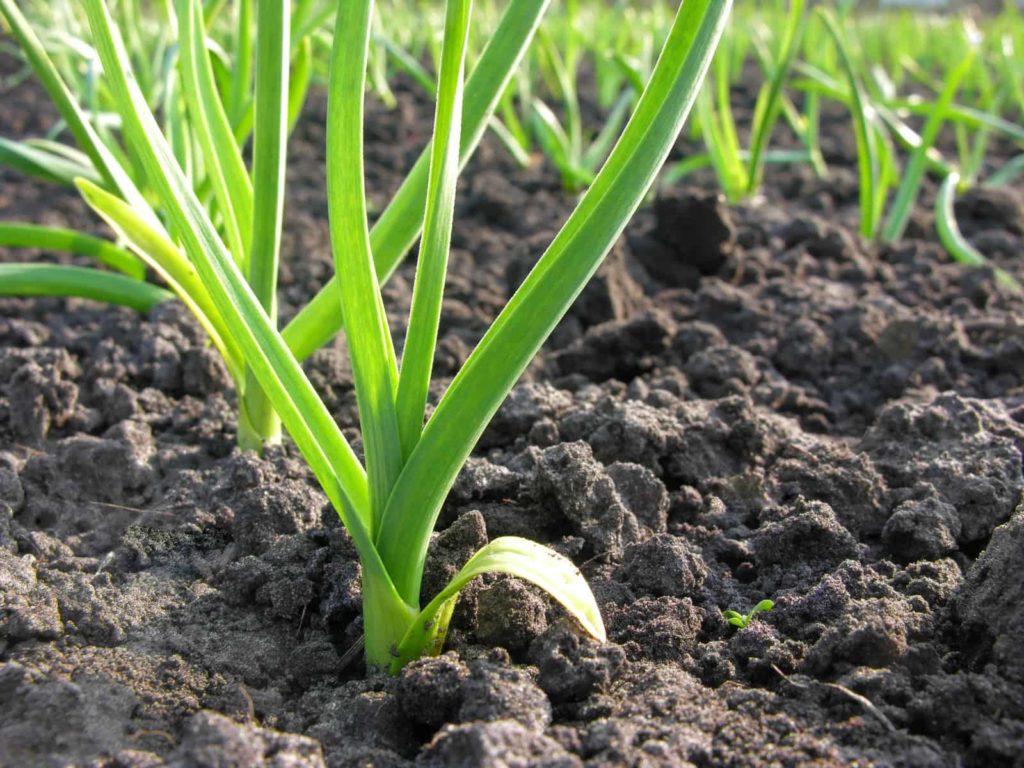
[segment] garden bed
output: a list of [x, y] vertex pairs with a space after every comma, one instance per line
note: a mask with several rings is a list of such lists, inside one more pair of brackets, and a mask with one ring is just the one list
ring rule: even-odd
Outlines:
[[[225, 370], [181, 305], [162, 305], [146, 316], [77, 300], [0, 300], [0, 764], [16, 766], [287, 765], [825, 765], [982, 766], [1019, 764], [1024, 742], [1024, 513], [1016, 510], [1022, 488], [1024, 333], [1021, 299], [998, 286], [991, 271], [951, 265], [921, 214], [902, 244], [879, 248], [857, 238], [854, 137], [842, 112], [825, 123], [826, 182], [803, 170], [769, 170], [764, 200], [729, 210], [698, 184], [665, 193], [641, 212], [492, 424], [447, 502], [423, 588], [427, 595], [488, 538], [517, 533], [550, 544], [579, 563], [601, 605], [611, 642], [585, 640], [540, 593], [509, 578], [486, 579], [463, 595], [444, 657], [416, 662], [395, 679], [366, 676], [359, 654], [359, 572], [355, 553], [323, 495], [291, 446], [260, 459], [234, 450], [233, 396]], [[462, 178], [433, 395], [442, 390], [572, 207], [550, 169], [518, 170], [489, 139]], [[317, 93], [292, 141], [281, 297], [285, 320], [331, 273], [322, 172], [324, 103]], [[405, 90], [394, 112], [372, 105], [367, 121], [370, 198], [386, 201], [430, 131], [431, 107]], [[1024, 215], [1019, 194], [1005, 191], [970, 192], [958, 208], [964, 235], [1020, 279]], [[81, 226], [92, 220], [77, 195], [2, 172], [0, 217]], [[307, 362], [310, 376], [351, 439], [357, 419], [350, 368], [340, 341]], [[39, 134], [53, 115], [32, 82], [5, 94], [0, 136]], [[413, 272], [406, 264], [384, 290], [401, 339]], [[722, 618], [722, 609], [746, 611], [765, 597], [776, 606], [739, 631]]]

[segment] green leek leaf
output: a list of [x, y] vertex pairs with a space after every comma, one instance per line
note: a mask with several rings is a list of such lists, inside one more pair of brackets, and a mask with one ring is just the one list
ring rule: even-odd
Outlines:
[[463, 77], [472, 3], [468, 0], [448, 0], [434, 124], [426, 209], [408, 328], [397, 392], [397, 407], [403, 459], [411, 453], [421, 434], [437, 336], [448, 261], [459, 167], [459, 133], [462, 115]]
[[371, 532], [375, 532], [392, 486], [403, 465], [395, 400], [397, 377], [395, 356], [371, 253], [366, 208], [363, 161], [363, 99], [373, 6], [372, 0], [339, 3], [336, 19], [335, 44], [332, 49], [327, 122], [327, 187], [331, 236], [336, 273], [344, 276], [336, 288], [336, 315], [342, 315], [353, 369], [370, 489], [372, 516]]
[[68, 229], [10, 222], [0, 222], [0, 246], [15, 247], [26, 247], [60, 251], [93, 258], [134, 279], [141, 280], [145, 277], [145, 267], [135, 256], [111, 242]]
[[106, 303], [125, 306], [145, 313], [154, 306], [173, 299], [173, 294], [157, 286], [122, 275], [90, 268], [50, 264], [0, 263], [0, 293], [6, 295], [29, 296], [64, 296], [84, 298]]
[[86, 178], [98, 184], [102, 182], [101, 177], [91, 165], [85, 165], [33, 146], [26, 142], [17, 142], [0, 137], [0, 166], [7, 166], [27, 175], [49, 182], [72, 186], [76, 177]]
[[249, 175], [235, 141], [227, 114], [221, 101], [204, 42], [206, 35], [199, 0], [176, 0], [179, 27], [181, 31], [180, 64], [184, 96], [192, 123], [202, 151], [204, 167], [210, 180], [223, 218], [232, 252], [238, 262], [243, 262], [248, 252], [252, 231], [253, 192]]
[[150, 266], [179, 297], [203, 327], [222, 356], [236, 383], [240, 382], [242, 358], [219, 314], [216, 310], [194, 267], [175, 245], [160, 231], [155, 230], [126, 203], [103, 189], [79, 178], [78, 183], [79, 191], [85, 201], [129, 246], [144, 262]]
[[420, 613], [399, 645], [397, 655], [392, 664], [392, 674], [427, 650], [439, 651], [447, 630], [446, 619], [460, 591], [473, 579], [486, 573], [501, 573], [516, 576], [539, 586], [562, 605], [580, 624], [587, 633], [603, 643], [607, 638], [599, 608], [585, 579], [572, 562], [552, 549], [522, 538], [509, 536], [495, 539], [478, 551], [427, 606]]

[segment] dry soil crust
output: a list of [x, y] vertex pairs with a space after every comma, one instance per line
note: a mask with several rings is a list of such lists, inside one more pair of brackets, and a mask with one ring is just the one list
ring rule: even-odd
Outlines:
[[[951, 265], [927, 233], [926, 215], [899, 247], [878, 249], [855, 236], [852, 140], [842, 114], [825, 123], [833, 177], [822, 183], [803, 171], [773, 173], [763, 202], [729, 211], [696, 186], [667, 194], [640, 215], [489, 429], [446, 504], [424, 589], [427, 594], [489, 537], [519, 533], [549, 543], [581, 564], [601, 604], [611, 637], [605, 646], [583, 638], [545, 598], [517, 581], [496, 577], [471, 588], [460, 605], [447, 655], [413, 664], [397, 679], [371, 677], [342, 657], [359, 635], [359, 565], [335, 516], [291, 447], [262, 459], [233, 452], [232, 394], [223, 368], [179, 305], [160, 307], [147, 317], [79, 301], [0, 300], [0, 766], [330, 766], [829, 765], [970, 766], [1021, 765], [1024, 738], [1024, 511], [1017, 509], [1022, 484], [1024, 335], [1021, 300], [997, 288], [990, 272]], [[455, 371], [571, 207], [549, 170], [518, 171], [487, 141], [462, 183], [434, 396]], [[293, 142], [282, 298], [286, 315], [330, 275], [322, 178], [323, 102], [315, 98]], [[368, 130], [372, 196], [384, 201], [429, 131], [429, 108], [405, 92], [396, 111], [371, 109]], [[966, 234], [1018, 275], [1024, 217], [1018, 195], [973, 193], [959, 209]], [[74, 195], [2, 174], [0, 217], [95, 226]], [[357, 438], [352, 380], [341, 346], [314, 355], [306, 369], [351, 437]], [[37, 90], [28, 83], [5, 97], [0, 134], [39, 132], [49, 123]], [[412, 273], [405, 267], [386, 288], [400, 340]], [[722, 620], [722, 608], [745, 610], [766, 596], [777, 606], [740, 632]]]

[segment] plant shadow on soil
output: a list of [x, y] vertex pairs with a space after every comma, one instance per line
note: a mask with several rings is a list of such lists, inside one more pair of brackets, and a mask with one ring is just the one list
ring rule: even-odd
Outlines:
[[[489, 428], [446, 503], [423, 591], [428, 595], [489, 537], [517, 533], [549, 543], [581, 564], [602, 607], [611, 639], [603, 646], [582, 637], [543, 596], [514, 579], [490, 578], [469, 588], [457, 610], [448, 654], [412, 664], [396, 679], [371, 678], [343, 657], [359, 636], [359, 569], [346, 536], [292, 447], [259, 459], [233, 451], [233, 398], [225, 371], [181, 306], [161, 306], [145, 316], [75, 300], [0, 300], [0, 766], [504, 765], [1020, 765], [1024, 739], [1024, 512], [1016, 509], [1022, 487], [1024, 337], [1021, 300], [998, 288], [990, 271], [951, 265], [920, 216], [904, 243], [880, 249], [855, 236], [855, 157], [846, 117], [839, 111], [825, 122], [824, 146], [833, 174], [824, 183], [803, 170], [770, 170], [764, 201], [727, 209], [709, 193], [709, 177], [662, 196], [641, 212]], [[462, 179], [433, 396], [438, 395], [571, 208], [549, 168], [516, 169], [488, 139]], [[293, 140], [281, 296], [286, 317], [331, 273], [322, 175], [324, 102], [315, 95]], [[405, 88], [396, 111], [370, 107], [367, 128], [369, 184], [374, 202], [386, 201], [430, 131], [430, 106]], [[958, 209], [965, 234], [1019, 276], [1024, 214], [1017, 191], [970, 193]], [[75, 195], [2, 172], [0, 217], [97, 228]], [[337, 342], [308, 361], [308, 373], [351, 438], [357, 439], [353, 379]], [[36, 86], [26, 83], [4, 97], [3, 136], [39, 134], [53, 116]], [[400, 339], [413, 272], [407, 264], [385, 288]], [[766, 596], [777, 605], [738, 632], [720, 610], [747, 610]]]

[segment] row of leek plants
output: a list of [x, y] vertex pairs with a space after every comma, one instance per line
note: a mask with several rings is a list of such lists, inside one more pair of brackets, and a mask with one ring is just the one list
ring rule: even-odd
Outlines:
[[[746, 4], [725, 34], [701, 97], [690, 137], [706, 147], [670, 165], [661, 182], [672, 186], [699, 169], [710, 167], [727, 197], [734, 203], [758, 195], [768, 163], [808, 163], [820, 177], [828, 175], [818, 136], [822, 101], [835, 100], [849, 107], [857, 140], [862, 234], [889, 241], [901, 238], [927, 172], [944, 179], [956, 172], [959, 192], [976, 183], [1007, 184], [1024, 171], [1024, 157], [990, 173], [985, 165], [986, 151], [993, 136], [1021, 143], [1024, 131], [1015, 121], [1024, 109], [1022, 60], [1014, 53], [1023, 42], [1021, 17], [1011, 10], [986, 23], [979, 43], [957, 19], [909, 14], [845, 15], [831, 22], [829, 13], [812, 13], [804, 0], [777, 0], [764, 4]], [[557, 170], [567, 191], [580, 192], [590, 184], [654, 65], [650, 39], [666, 22], [661, 2], [642, 10], [622, 1], [608, 5], [569, 1], [559, 7], [503, 91], [488, 126], [522, 166], [534, 161], [539, 151]], [[440, 49], [430, 21], [438, 6], [413, 0], [389, 0], [386, 29], [379, 12], [374, 19], [368, 71], [371, 88], [387, 102], [393, 99], [388, 82], [401, 70], [423, 89], [434, 92]], [[323, 0], [306, 0], [296, 12], [304, 21], [296, 26], [313, 51], [304, 68], [308, 80], [311, 71], [321, 71], [333, 37], [325, 28], [331, 21], [332, 4]], [[740, 126], [732, 113], [732, 89], [752, 65], [762, 78], [749, 126]], [[467, 61], [474, 65], [500, 16], [493, 2], [482, 2], [482, 29], [467, 42]], [[583, 71], [592, 73], [597, 108], [607, 117], [598, 129], [585, 125], [579, 80]], [[943, 130], [955, 135], [956, 157], [943, 158], [934, 145]], [[772, 139], [783, 126], [798, 138], [799, 149], [773, 148]], [[207, 16], [228, 18], [223, 2], [211, 4]], [[224, 51], [244, 37], [240, 32], [222, 37]], [[944, 218], [948, 208], [936, 206]]]
[[[1014, 161], [982, 178], [987, 145], [995, 134], [1024, 148], [1024, 128], [1000, 114], [1016, 98], [1013, 78], [993, 77], [991, 57], [986, 57], [979, 31], [968, 19], [957, 29], [944, 28], [944, 39], [960, 42], [945, 49], [954, 56], [938, 75], [929, 77], [917, 66], [907, 68], [925, 95], [901, 96], [892, 77], [880, 67], [865, 67], [862, 45], [830, 11], [818, 10], [814, 16], [820, 24], [822, 57], [835, 52], [839, 70], [822, 65], [822, 59], [798, 64], [800, 74], [793, 86], [807, 93], [836, 100], [848, 106], [856, 139], [859, 186], [860, 231], [864, 237], [892, 243], [902, 238], [915, 206], [919, 204], [926, 175], [931, 174], [940, 181], [934, 209], [937, 235], [949, 254], [959, 262], [974, 265], [985, 264], [984, 257], [961, 236], [955, 219], [953, 202], [956, 192], [976, 183], [995, 185], [1010, 183], [1022, 170], [1021, 164]], [[938, 144], [944, 130], [954, 136], [954, 153], [941, 153]], [[1001, 284], [1018, 291], [1022, 288], [1008, 273], [996, 268], [995, 274]], [[967, 106], [957, 99], [968, 94], [977, 106]], [[1002, 67], [1006, 62], [1002, 50], [997, 60]]]
[[[1013, 7], [976, 25], [971, 19], [953, 16], [924, 16], [915, 13], [853, 14], [849, 3], [836, 12], [825, 8], [812, 9], [801, 0], [786, 0], [747, 8], [723, 39], [697, 107], [698, 117], [690, 136], [706, 148], [671, 165], [662, 182], [671, 186], [698, 170], [710, 167], [726, 198], [735, 203], [758, 195], [767, 163], [806, 163], [823, 179], [829, 173], [819, 144], [821, 105], [837, 101], [849, 110], [857, 146], [860, 230], [865, 237], [891, 243], [903, 237], [913, 209], [920, 204], [925, 177], [930, 174], [940, 183], [934, 209], [937, 236], [955, 260], [976, 265], [986, 261], [960, 234], [954, 216], [954, 195], [976, 184], [995, 186], [1011, 183], [1024, 172], [1024, 154], [997, 168], [988, 161], [988, 149], [994, 137], [1024, 149], [1024, 59], [1017, 54], [1024, 42], [1024, 19]], [[752, 64], [761, 81], [749, 123], [741, 126], [734, 117], [733, 92]], [[799, 149], [771, 149], [771, 137], [783, 124], [797, 140]], [[1020, 290], [1015, 280], [1002, 270], [994, 270], [1001, 284]], [[940, 135], [952, 149], [939, 151]]]

